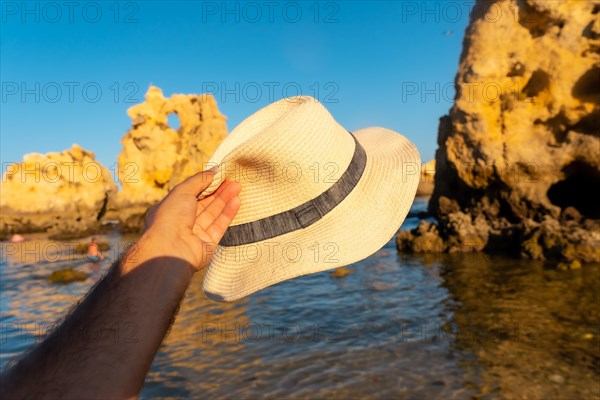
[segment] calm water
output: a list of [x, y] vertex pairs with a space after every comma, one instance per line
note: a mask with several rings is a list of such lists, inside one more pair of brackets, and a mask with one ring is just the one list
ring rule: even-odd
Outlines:
[[[348, 267], [353, 273], [338, 279], [325, 272], [295, 279], [264, 290], [235, 303], [223, 304], [208, 300], [201, 291], [202, 275], [195, 278], [187, 294], [175, 323], [155, 359], [141, 394], [143, 398], [162, 397], [243, 398], [314, 397], [357, 398], [541, 398], [587, 399], [600, 398], [600, 265], [586, 265], [579, 271], [558, 272], [543, 264], [481, 254], [413, 256], [399, 255], [392, 240], [372, 257]], [[3, 242], [0, 272], [0, 362], [3, 369], [8, 361], [29, 347], [103, 274], [127, 243], [135, 238], [112, 233], [97, 236], [113, 246], [99, 267], [72, 253], [75, 242], [54, 242], [31, 234], [28, 242], [16, 245]], [[46, 278], [52, 271], [71, 266], [91, 274], [87, 281], [65, 285], [50, 284]], [[417, 218], [408, 218], [403, 229], [417, 225]], [[416, 202], [412, 211], [424, 210], [424, 202]]]

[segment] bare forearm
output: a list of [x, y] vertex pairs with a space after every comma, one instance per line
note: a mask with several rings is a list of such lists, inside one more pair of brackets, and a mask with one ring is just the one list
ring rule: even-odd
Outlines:
[[166, 334], [192, 276], [192, 267], [180, 258], [162, 254], [156, 241], [143, 237], [125, 257], [113, 266], [107, 275], [47, 338], [2, 376], [2, 398], [54, 397], [79, 398], [120, 398], [137, 396], [154, 356]]
[[146, 374], [157, 351], [170, 326], [185, 291], [194, 273], [207, 266], [214, 250], [240, 207], [240, 185], [230, 181], [223, 182], [215, 192], [198, 201], [199, 194], [208, 187], [216, 169], [195, 174], [173, 188], [165, 198], [147, 211], [145, 234], [122, 260], [112, 267], [110, 272], [46, 339], [0, 377], [0, 399], [27, 398], [123, 398], [136, 396], [141, 388]]

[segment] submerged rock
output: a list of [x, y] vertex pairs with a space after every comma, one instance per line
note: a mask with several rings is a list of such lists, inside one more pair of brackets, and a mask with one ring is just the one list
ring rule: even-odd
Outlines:
[[342, 278], [352, 273], [353, 272], [349, 269], [344, 267], [339, 267], [330, 273], [330, 276], [336, 278]]
[[581, 264], [578, 260], [574, 260], [570, 262], [562, 262], [558, 264], [557, 269], [560, 270], [566, 271], [567, 270], [577, 270], [581, 268]]
[[[118, 216], [123, 229], [139, 231], [143, 226], [143, 217], [150, 206], [164, 197], [172, 187], [186, 178], [205, 169], [206, 163], [216, 148], [225, 137], [227, 132], [226, 119], [219, 111], [213, 96], [205, 94], [195, 95], [176, 94], [169, 98], [164, 97], [160, 88], [150, 87], [147, 93], [145, 102], [134, 106], [128, 110], [133, 126], [122, 139], [123, 149], [118, 157], [118, 175], [122, 188], [117, 197]], [[170, 125], [169, 117], [177, 116], [180, 127]]]
[[478, 1], [473, 11], [473, 19], [466, 32], [456, 83], [457, 94], [454, 106], [440, 121], [434, 190], [428, 210], [438, 220], [440, 235], [450, 251], [492, 250], [503, 249], [535, 259], [555, 258], [569, 260], [600, 261], [600, 153], [600, 22], [597, 3], [582, 1]]
[[78, 281], [82, 281], [87, 279], [87, 274], [83, 272], [75, 270], [71, 268], [67, 268], [61, 270], [55, 271], [48, 277], [49, 281], [53, 283], [58, 283], [65, 284], [74, 282]]
[[397, 236], [397, 246], [399, 251], [417, 253], [434, 253], [446, 251], [447, 246], [439, 235], [439, 233], [436, 225], [432, 223], [424, 221], [421, 221], [418, 227], [411, 232], [406, 230], [399, 232]]
[[54, 236], [70, 237], [83, 235], [98, 228], [100, 219], [106, 210], [109, 201], [118, 190], [109, 170], [95, 160], [95, 153], [85, 150], [76, 144], [70, 149], [57, 153], [40, 154], [34, 153], [25, 155], [23, 162], [9, 165], [3, 177], [0, 200], [0, 232], [5, 235], [17, 232], [21, 233], [32, 232], [46, 232]]

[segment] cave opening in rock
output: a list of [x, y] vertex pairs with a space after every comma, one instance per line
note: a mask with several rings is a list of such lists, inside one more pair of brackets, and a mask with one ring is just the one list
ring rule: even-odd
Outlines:
[[108, 194], [105, 194], [105, 197], [104, 197], [102, 206], [96, 218], [97, 222], [98, 221], [106, 214], [108, 202]]
[[584, 73], [573, 86], [572, 93], [574, 97], [584, 101], [600, 103], [600, 66], [595, 66]]
[[167, 118], [168, 124], [170, 128], [176, 131], [180, 128], [180, 123], [178, 115], [176, 113], [172, 113], [167, 116]]
[[550, 77], [544, 70], [538, 69], [533, 72], [528, 82], [523, 89], [523, 93], [525, 93], [529, 98], [534, 97], [540, 94], [544, 90], [548, 88], [550, 84]]
[[514, 3], [518, 6], [518, 21], [520, 25], [527, 29], [534, 38], [542, 36], [553, 26], [557, 26], [562, 29], [564, 25], [565, 21], [553, 18], [550, 12], [545, 10], [541, 7], [537, 6], [526, 0], [518, 0]]
[[571, 129], [577, 132], [594, 136], [600, 137], [600, 107], [597, 107], [595, 110], [581, 118], [576, 124], [571, 127]]
[[551, 186], [547, 194], [551, 202], [563, 209], [567, 207], [573, 207], [577, 209], [581, 215], [587, 218], [600, 219], [600, 171], [589, 165], [581, 161], [575, 161], [563, 168], [562, 172], [566, 178]]

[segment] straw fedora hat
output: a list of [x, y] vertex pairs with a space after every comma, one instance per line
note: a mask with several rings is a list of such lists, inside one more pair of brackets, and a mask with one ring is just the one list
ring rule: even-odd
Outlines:
[[303, 275], [336, 268], [356, 262], [374, 253], [392, 238], [404, 220], [413, 202], [420, 177], [420, 156], [415, 146], [402, 135], [384, 128], [372, 127], [350, 133], [333, 118], [324, 106], [312, 97], [300, 96], [276, 101], [242, 121], [222, 142], [206, 165], [206, 169], [218, 165], [218, 170], [210, 186], [202, 193], [201, 198], [214, 192], [225, 179], [241, 182], [241, 207], [215, 251], [206, 272], [202, 288], [209, 298], [219, 301], [233, 301], [279, 282]]

